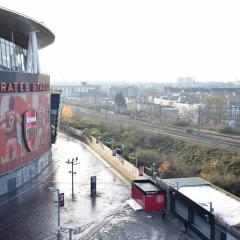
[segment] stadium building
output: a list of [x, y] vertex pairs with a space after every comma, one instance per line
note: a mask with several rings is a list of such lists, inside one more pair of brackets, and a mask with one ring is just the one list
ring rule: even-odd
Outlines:
[[[46, 26], [28, 17], [4, 8], [0, 8], [0, 195], [12, 192], [36, 176], [47, 166], [51, 159], [51, 133], [56, 133], [57, 116], [59, 104], [51, 104], [50, 77], [41, 73], [38, 51], [54, 42], [55, 36]], [[55, 127], [50, 127], [52, 122]], [[51, 109], [52, 105], [56, 109]]]

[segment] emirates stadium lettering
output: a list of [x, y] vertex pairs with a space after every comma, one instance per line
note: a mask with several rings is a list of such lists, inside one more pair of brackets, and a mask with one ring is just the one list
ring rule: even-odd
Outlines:
[[48, 83], [38, 83], [40, 82], [33, 83], [17, 82], [9, 83], [1, 82], [0, 85], [0, 93], [9, 93], [26, 92], [36, 92], [49, 91], [50, 89], [50, 84]]

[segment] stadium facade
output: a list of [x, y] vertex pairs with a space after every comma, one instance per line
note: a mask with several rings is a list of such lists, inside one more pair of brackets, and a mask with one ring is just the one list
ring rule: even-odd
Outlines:
[[41, 74], [38, 50], [43, 48], [54, 42], [55, 38], [54, 34], [44, 25], [28, 17], [4, 8], [0, 8], [0, 195], [12, 192], [39, 174], [48, 164], [51, 160], [51, 102], [50, 79], [49, 75]]

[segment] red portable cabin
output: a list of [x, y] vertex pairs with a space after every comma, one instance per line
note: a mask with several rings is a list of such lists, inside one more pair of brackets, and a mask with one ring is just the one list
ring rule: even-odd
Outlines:
[[132, 183], [132, 198], [140, 204], [146, 212], [157, 211], [161, 211], [161, 210], [166, 208], [166, 194], [164, 190], [157, 187], [155, 183], [148, 179], [144, 179], [146, 180], [133, 180]]

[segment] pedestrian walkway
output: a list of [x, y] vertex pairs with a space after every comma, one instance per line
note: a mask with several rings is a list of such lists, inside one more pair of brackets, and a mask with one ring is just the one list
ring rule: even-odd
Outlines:
[[[50, 192], [49, 187], [57, 187], [65, 196], [65, 204], [60, 210], [61, 229], [64, 231], [63, 235], [65, 239], [69, 239], [69, 228], [73, 229], [73, 236], [72, 240], [83, 239], [107, 239], [111, 240], [158, 239], [185, 239], [179, 238], [182, 227], [176, 220], [168, 216], [164, 222], [161, 218], [161, 213], [149, 214], [142, 211], [135, 212], [131, 208], [127, 206], [126, 201], [131, 198], [129, 182], [125, 180], [107, 163], [87, 146], [79, 141], [65, 135], [59, 133], [57, 142], [53, 147], [53, 162], [51, 168], [41, 177], [35, 179], [30, 185], [26, 185], [23, 190], [19, 188], [19, 194], [9, 198], [4, 199], [4, 205], [0, 205], [0, 239], [9, 240], [27, 240], [31, 239], [38, 240], [49, 238], [53, 240], [57, 239], [54, 235], [57, 231], [57, 208], [55, 203], [56, 199], [56, 192]], [[79, 164], [74, 167], [74, 193], [75, 199], [72, 200], [72, 177], [69, 173], [71, 166], [65, 162], [78, 156]], [[96, 198], [90, 198], [90, 176], [97, 176], [97, 194]], [[196, 239], [185, 235], [189, 239]]]
[[[123, 180], [119, 179], [115, 170], [109, 165], [98, 155], [90, 150], [89, 147], [69, 137], [60, 134], [60, 139], [71, 140], [70, 142], [78, 143], [79, 147], [84, 149], [84, 156], [79, 155], [80, 163], [80, 168], [76, 174], [81, 176], [77, 182], [79, 189], [76, 193], [77, 201], [73, 202], [68, 198], [65, 206], [61, 213], [63, 217], [64, 226], [73, 228], [73, 239], [92, 239], [103, 239], [109, 240], [122, 239], [127, 240], [156, 239], [197, 239], [181, 233], [182, 225], [174, 218], [167, 216], [165, 220], [163, 221], [160, 213], [149, 214], [142, 211], [135, 212], [127, 204], [127, 200], [131, 199], [130, 189], [130, 185]], [[97, 191], [98, 197], [94, 200], [89, 197], [90, 192], [89, 185], [90, 175], [97, 175]], [[57, 155], [61, 155], [61, 146], [57, 151]], [[83, 217], [89, 210], [92, 213]], [[80, 219], [76, 222], [73, 222], [73, 219]], [[67, 240], [67, 232], [66, 237]]]

